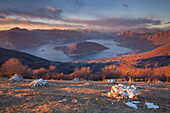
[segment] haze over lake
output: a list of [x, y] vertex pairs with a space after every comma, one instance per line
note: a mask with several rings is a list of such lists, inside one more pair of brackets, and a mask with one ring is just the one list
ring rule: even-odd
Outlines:
[[116, 46], [117, 42], [115, 42], [111, 39], [93, 39], [89, 40], [86, 40], [90, 42], [95, 42], [102, 45], [111, 48], [100, 52], [97, 52], [80, 56], [67, 56], [62, 52], [64, 51], [56, 50], [52, 49], [57, 46], [69, 46], [75, 43], [61, 44], [47, 44], [39, 47], [23, 49], [21, 50], [20, 51], [28, 53], [51, 61], [58, 61], [63, 62], [72, 61], [87, 60], [91, 60], [97, 58], [106, 58], [113, 57], [119, 54], [123, 54], [128, 52], [131, 51], [130, 49], [122, 47]]

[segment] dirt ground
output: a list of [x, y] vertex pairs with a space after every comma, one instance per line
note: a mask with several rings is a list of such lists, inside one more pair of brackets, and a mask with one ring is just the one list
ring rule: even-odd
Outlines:
[[[158, 84], [152, 83], [147, 83], [135, 82], [134, 84], [140, 88], [140, 95], [138, 99], [143, 103], [138, 104], [138, 109], [132, 108], [124, 104], [132, 100], [126, 99], [117, 99], [111, 98], [106, 96], [107, 92], [110, 92], [111, 87], [116, 84], [111, 84], [105, 83], [101, 81], [87, 81], [93, 84], [92, 86], [85, 86], [86, 81], [75, 81], [53, 80], [48, 80], [51, 86], [47, 87], [30, 87], [29, 84], [32, 80], [27, 80], [24, 82], [11, 82], [6, 81], [9, 79], [0, 79], [0, 112], [26, 112], [24, 113], [31, 112], [45, 112], [49, 113], [53, 112], [54, 113], [59, 112], [57, 113], [67, 112], [74, 113], [72, 112], [99, 113], [135, 113], [133, 112], [142, 113], [153, 113], [170, 112], [170, 83], [162, 83]], [[159, 106], [159, 109], [148, 109], [144, 103], [145, 102], [151, 102]], [[129, 84], [124, 82], [123, 84]]]

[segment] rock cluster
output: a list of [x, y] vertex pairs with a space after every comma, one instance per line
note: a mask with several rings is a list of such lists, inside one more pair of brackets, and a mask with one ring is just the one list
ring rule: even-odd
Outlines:
[[136, 97], [139, 93], [139, 90], [137, 86], [133, 85], [128, 86], [121, 84], [116, 85], [112, 86], [111, 91], [112, 92], [108, 92], [108, 96], [110, 97], [119, 98], [117, 97], [124, 98], [128, 98], [132, 99]]
[[115, 83], [116, 81], [112, 79], [108, 80], [104, 83]]
[[16, 74], [12, 76], [9, 80], [11, 82], [17, 82], [24, 81], [23, 77], [18, 75], [19, 74]]
[[80, 81], [80, 79], [78, 78], [74, 78], [73, 81]]
[[83, 85], [85, 86], [91, 86], [94, 85], [88, 82]]
[[49, 84], [45, 79], [44, 81], [41, 77], [41, 79], [35, 80], [30, 83], [30, 86], [36, 87], [37, 86], [48, 86]]

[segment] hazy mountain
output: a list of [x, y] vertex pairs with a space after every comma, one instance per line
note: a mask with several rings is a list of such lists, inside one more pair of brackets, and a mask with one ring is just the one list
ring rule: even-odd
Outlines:
[[[77, 31], [71, 30], [59, 30], [55, 29], [51, 30], [34, 30], [30, 31], [26, 29], [21, 29], [17, 27], [9, 30], [4, 31], [0, 31], [0, 47], [12, 49], [20, 49], [32, 47], [38, 46], [49, 43], [65, 43], [78, 42], [83, 41], [89, 38], [91, 37], [83, 33]], [[95, 36], [97, 37], [96, 34]]]
[[9, 30], [4, 31], [0, 31], [0, 47], [14, 49], [20, 49], [29, 47], [33, 47], [38, 46], [44, 43], [30, 32], [32, 31], [25, 30], [27, 29], [14, 28]]
[[65, 47], [56, 47], [53, 49], [63, 49], [64, 50], [64, 54], [68, 55], [69, 56], [75, 56], [82, 55], [95, 52], [102, 51], [106, 49], [110, 49], [102, 45], [92, 42], [78, 42], [80, 43], [76, 43], [71, 46]]
[[72, 30], [60, 30], [54, 29], [52, 30], [32, 30], [32, 31], [37, 37], [41, 38], [44, 42], [53, 43], [65, 43], [76, 42], [83, 41], [85, 36], [83, 35], [85, 34]]

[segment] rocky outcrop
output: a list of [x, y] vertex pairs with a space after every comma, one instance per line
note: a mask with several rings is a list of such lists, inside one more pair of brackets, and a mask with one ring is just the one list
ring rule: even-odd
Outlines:
[[168, 44], [170, 41], [170, 30], [166, 30], [168, 31], [157, 31], [150, 33], [137, 33], [129, 31], [122, 32], [117, 34], [117, 38], [116, 36], [115, 41], [119, 42], [120, 43], [119, 46], [127, 47], [132, 49], [136, 51], [138, 53], [149, 51], [150, 51], [162, 45]]

